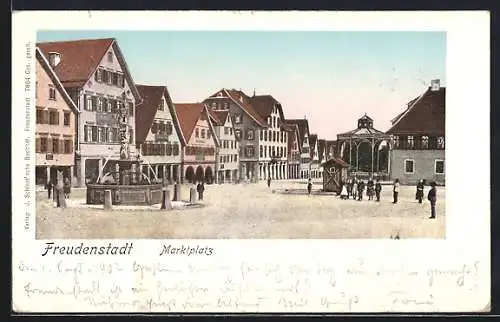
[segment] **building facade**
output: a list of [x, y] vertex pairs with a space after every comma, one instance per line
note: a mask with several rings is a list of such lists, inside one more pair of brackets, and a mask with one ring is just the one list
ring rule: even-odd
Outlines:
[[324, 171], [322, 163], [323, 164], [326, 160], [326, 153], [327, 155], [326, 148], [326, 140], [322, 139], [318, 139], [317, 143], [318, 151], [319, 174], [320, 179], [323, 175], [323, 171]]
[[[114, 160], [133, 158], [136, 156], [135, 145], [135, 110], [141, 99], [127, 66], [123, 55], [116, 40], [112, 38], [98, 39], [42, 43], [37, 44], [50, 61], [52, 67], [66, 90], [80, 111], [77, 124], [76, 133], [77, 137], [76, 144], [74, 173], [78, 180], [79, 185], [83, 185], [87, 182], [96, 180], [112, 169]], [[121, 142], [127, 143], [122, 151]]]
[[292, 124], [287, 122], [287, 126], [289, 130], [287, 134], [288, 136], [288, 147], [287, 151], [288, 153], [287, 158], [288, 158], [287, 162], [288, 166], [288, 177], [291, 179], [296, 179], [300, 178], [300, 160], [301, 162], [300, 154], [299, 131], [297, 124]]
[[74, 148], [76, 120], [79, 111], [60, 82], [47, 59], [38, 47], [36, 49], [36, 87], [35, 91], [36, 109], [35, 143], [36, 155], [35, 164], [36, 184], [43, 185], [51, 181], [54, 185], [67, 177], [73, 184]]
[[137, 88], [142, 99], [142, 104], [138, 105], [135, 118], [136, 126], [136, 148], [143, 161], [142, 170], [149, 178], [157, 178], [164, 182], [169, 184], [180, 181], [181, 163], [181, 148], [183, 144], [181, 141], [180, 128], [175, 109], [166, 86], [161, 86], [139, 85], [138, 83]]
[[299, 170], [300, 172], [299, 177], [302, 179], [307, 179], [311, 177], [311, 154], [309, 140], [310, 135], [309, 130], [308, 120], [304, 118], [305, 119], [293, 119], [287, 120], [287, 124], [296, 124], [298, 128], [299, 132], [299, 136], [300, 158], [300, 163]]
[[422, 178], [428, 182], [433, 181], [440, 185], [445, 185], [445, 87], [441, 87], [439, 80], [433, 80], [429, 88], [422, 94], [408, 103], [405, 110], [391, 121], [393, 126], [386, 132], [392, 136], [390, 155], [390, 171], [391, 179], [399, 179], [402, 184], [414, 184]]
[[288, 177], [287, 153], [288, 149], [288, 141], [287, 128], [284, 121], [285, 119], [282, 106], [275, 98], [270, 95], [253, 95], [250, 102], [262, 119], [266, 120], [268, 128], [260, 130], [259, 137], [259, 180], [266, 180], [268, 177], [274, 180], [287, 179]]
[[251, 98], [243, 92], [239, 90], [223, 88], [203, 101], [209, 109], [215, 111], [228, 110], [232, 120], [236, 140], [239, 146], [239, 180], [254, 182], [258, 182], [259, 168], [259, 132], [268, 127], [267, 123], [260, 116], [251, 104]]
[[239, 147], [238, 142], [235, 137], [232, 121], [228, 110], [222, 111], [215, 111], [209, 110], [209, 112], [216, 135], [219, 140], [220, 146], [217, 150], [216, 157], [216, 175], [215, 177], [216, 183], [235, 183], [239, 177]]
[[219, 141], [217, 137], [212, 123], [209, 116], [207, 107], [202, 103], [196, 103], [178, 104], [174, 103], [176, 114], [178, 118], [182, 135], [182, 141], [186, 143], [182, 148], [181, 161], [182, 168], [181, 177], [181, 182], [189, 183], [204, 182], [209, 184], [215, 182], [216, 151], [219, 147]]

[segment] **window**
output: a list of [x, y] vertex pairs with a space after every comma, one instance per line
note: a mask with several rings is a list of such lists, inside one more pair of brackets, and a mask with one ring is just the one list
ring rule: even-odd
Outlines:
[[444, 174], [444, 160], [435, 160], [435, 174]]
[[230, 135], [233, 135], [233, 129], [231, 128], [229, 128], [230, 132]]
[[224, 127], [224, 134], [229, 134], [229, 128], [228, 127]]
[[422, 136], [421, 139], [421, 148], [424, 149], [428, 149], [429, 143], [429, 137], [427, 136]]
[[105, 71], [105, 72], [107, 75], [107, 83], [110, 85], [114, 84], [113, 83], [113, 73], [110, 71]]
[[164, 109], [164, 102], [165, 101], [161, 100], [158, 106], [158, 110], [163, 111]]
[[98, 126], [97, 131], [98, 142], [105, 142], [105, 136], [104, 138], [103, 128]]
[[108, 62], [113, 62], [113, 52], [111, 51], [107, 53], [107, 56]]
[[199, 138], [199, 130], [197, 127], [195, 130], [195, 137], [198, 138]]
[[414, 173], [414, 160], [412, 160], [406, 159], [408, 160], [404, 160], [404, 172], [408, 174], [410, 174]]
[[52, 153], [57, 154], [59, 153], [59, 139], [57, 138], [53, 138], [52, 141]]
[[98, 68], [95, 74], [95, 80], [98, 82], [102, 82], [102, 69], [99, 68], [99, 70]]
[[175, 156], [179, 155], [179, 145], [178, 143], [174, 143], [173, 146], [173, 155]]
[[49, 115], [49, 124], [54, 125], [59, 125], [59, 112], [55, 110], [51, 110]]
[[167, 122], [165, 125], [165, 130], [166, 134], [171, 135], [173, 132], [173, 127], [171, 122]]
[[211, 106], [212, 104], [212, 109], [216, 109], [217, 107], [217, 103], [216, 102], [212, 102]]
[[395, 136], [394, 139], [394, 148], [397, 149], [400, 147], [400, 143], [399, 136]]
[[40, 140], [40, 152], [42, 153], [46, 153], [48, 150], [48, 141], [46, 137], [41, 137]]
[[228, 102], [225, 102], [224, 105], [224, 109], [227, 110], [229, 109], [229, 105]]
[[113, 100], [108, 98], [109, 99], [104, 98], [103, 104], [105, 105], [106, 112], [111, 113], [111, 112], [115, 113], [113, 104], [114, 102]]
[[133, 144], [135, 140], [134, 139], [134, 131], [133, 129], [129, 129], [129, 144]]
[[153, 122], [151, 129], [151, 132], [154, 134], [158, 133], [159, 129], [158, 123], [157, 122]]
[[437, 138], [437, 149], [444, 149], [445, 147], [445, 141], [443, 136], [441, 136]]
[[246, 139], [249, 140], [254, 140], [254, 130], [250, 129], [248, 129], [247, 132]]
[[269, 133], [265, 130], [263, 130], [264, 134], [264, 141], [267, 141], [268, 138], [267, 133]]
[[97, 106], [96, 110], [99, 112], [103, 112], [104, 108], [103, 110], [103, 98], [101, 97], [97, 97]]
[[210, 139], [211, 138], [211, 134], [210, 130], [207, 130], [207, 139]]
[[412, 136], [408, 136], [407, 139], [407, 148], [409, 149], [413, 149], [414, 147], [414, 137]]
[[72, 140], [70, 140], [66, 139], [65, 141], [64, 139], [64, 154], [71, 154], [72, 152], [73, 143]]
[[36, 123], [39, 124], [48, 124], [48, 111], [46, 110], [42, 110], [41, 108], [37, 108], [36, 111]]
[[49, 85], [49, 99], [52, 100], [56, 100], [56, 91], [54, 86], [53, 85]]
[[70, 114], [71, 116], [70, 112], [64, 112], [64, 124], [65, 126], [69, 126], [70, 124]]
[[205, 129], [201, 129], [201, 138], [205, 138]]
[[259, 155], [262, 159], [263, 155], [263, 146], [260, 146], [260, 153]]
[[235, 121], [233, 121], [237, 124], [240, 124], [242, 121], [241, 116], [240, 114], [236, 114], [235, 117]]
[[93, 100], [92, 96], [88, 95], [87, 95], [86, 99], [86, 103], [85, 106], [87, 110], [92, 111], [93, 109]]
[[263, 131], [262, 130], [258, 131], [260, 132], [259, 138], [261, 139], [259, 140], [263, 140]]
[[253, 157], [254, 155], [254, 147], [252, 146], [246, 146], [245, 149], [245, 156], [248, 157]]
[[264, 158], [267, 158], [267, 150], [265, 146], [264, 147], [264, 152], [263, 150], [264, 154]]
[[235, 136], [236, 140], [241, 140], [241, 130], [239, 129], [235, 129]]

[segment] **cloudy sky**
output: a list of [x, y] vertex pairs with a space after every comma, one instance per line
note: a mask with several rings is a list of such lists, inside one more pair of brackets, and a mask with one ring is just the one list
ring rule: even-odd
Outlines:
[[201, 101], [222, 87], [240, 89], [249, 94], [271, 94], [282, 104], [286, 118], [308, 118], [311, 131], [326, 139], [336, 139], [337, 134], [355, 128], [356, 120], [366, 113], [374, 119], [374, 127], [384, 131], [390, 127], [390, 120], [404, 109], [406, 103], [426, 90], [432, 79], [439, 79], [445, 86], [446, 32], [350, 32], [328, 31], [220, 31], [94, 31], [40, 31], [37, 35], [37, 42], [112, 37], [117, 39], [136, 83], [168, 86], [174, 102], [194, 102]]

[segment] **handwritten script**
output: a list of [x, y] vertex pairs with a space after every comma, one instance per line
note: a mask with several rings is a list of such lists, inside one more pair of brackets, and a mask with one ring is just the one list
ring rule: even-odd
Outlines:
[[53, 310], [61, 307], [75, 311], [180, 312], [315, 312], [410, 311], [439, 311], [439, 299], [449, 295], [452, 288], [454, 294], [471, 295], [477, 287], [479, 262], [467, 263], [457, 267], [439, 269], [435, 268], [415, 270], [402, 266], [391, 269], [383, 268], [378, 269], [360, 260], [349, 265], [337, 266], [327, 266], [317, 263], [292, 264], [270, 263], [259, 265], [244, 262], [220, 265], [196, 265], [187, 263], [171, 266], [167, 263], [151, 263], [115, 261], [92, 263], [82, 261], [63, 260], [48, 264], [20, 261], [15, 268], [14, 303], [21, 309], [24, 303], [40, 303], [27, 305]]

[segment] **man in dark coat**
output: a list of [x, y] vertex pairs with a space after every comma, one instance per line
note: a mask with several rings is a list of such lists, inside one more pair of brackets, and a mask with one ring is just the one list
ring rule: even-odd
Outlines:
[[363, 197], [363, 193], [365, 188], [365, 184], [363, 180], [360, 180], [358, 184], [358, 201], [362, 201]]
[[269, 176], [267, 180], [267, 186], [270, 187], [271, 181], [271, 177]]
[[198, 200], [203, 200], [204, 184], [205, 183], [202, 182], [198, 183], [197, 188], [198, 196]]
[[310, 196], [312, 189], [312, 182], [311, 178], [309, 178], [307, 186], [308, 193]]
[[374, 183], [372, 179], [371, 178], [368, 182], [367, 187], [367, 192], [368, 200], [373, 200], [374, 188]]
[[380, 200], [380, 195], [382, 188], [381, 184], [378, 178], [375, 185], [375, 187], [376, 201], [379, 202]]
[[431, 216], [428, 218], [432, 219], [436, 218], [436, 216], [435, 207], [437, 198], [436, 193], [436, 183], [434, 182], [431, 183], [431, 188], [428, 193], [427, 199], [430, 201], [431, 205]]
[[422, 201], [424, 197], [424, 185], [423, 180], [420, 180], [417, 184], [416, 197], [416, 201], [417, 199], [419, 203], [422, 203]]
[[50, 180], [46, 183], [45, 188], [47, 189], [48, 195], [48, 199], [51, 199], [52, 192], [53, 188], [54, 184], [53, 186], [52, 180], [48, 179]]

